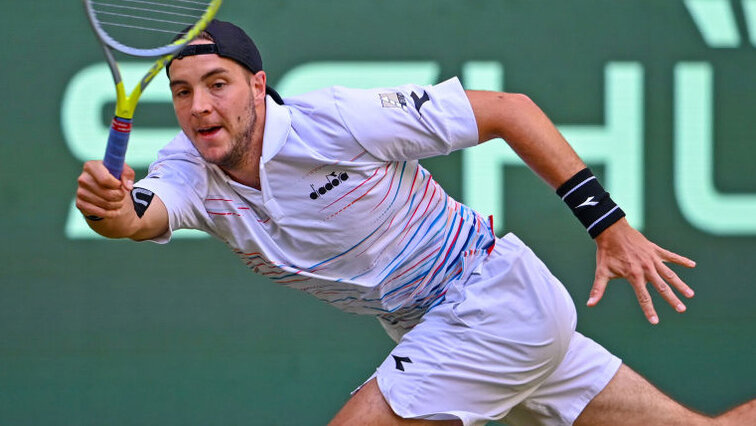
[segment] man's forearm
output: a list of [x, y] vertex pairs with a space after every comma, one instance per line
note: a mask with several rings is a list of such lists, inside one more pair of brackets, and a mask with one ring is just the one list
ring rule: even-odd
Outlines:
[[554, 189], [585, 167], [584, 163], [546, 115], [529, 97], [519, 94], [492, 92], [468, 91], [468, 95], [479, 126], [479, 140], [483, 142], [497, 137], [505, 140], [508, 144], [528, 166]]

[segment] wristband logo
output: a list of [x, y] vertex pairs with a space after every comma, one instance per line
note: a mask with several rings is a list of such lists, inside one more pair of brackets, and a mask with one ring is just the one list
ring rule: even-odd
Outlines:
[[582, 203], [576, 206], [575, 208], [586, 207], [591, 206], [595, 206], [599, 203], [597, 201], [593, 201], [593, 200], [595, 197], [594, 196], [590, 196]]

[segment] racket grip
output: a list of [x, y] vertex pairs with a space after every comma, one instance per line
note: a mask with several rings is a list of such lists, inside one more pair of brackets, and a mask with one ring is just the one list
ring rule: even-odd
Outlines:
[[109, 172], [115, 177], [120, 179], [123, 169], [127, 147], [132, 125], [132, 120], [115, 116], [112, 121], [103, 163]]

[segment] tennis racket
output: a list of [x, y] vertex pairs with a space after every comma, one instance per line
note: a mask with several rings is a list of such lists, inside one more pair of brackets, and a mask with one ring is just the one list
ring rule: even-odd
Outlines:
[[[175, 55], [184, 46], [201, 33], [217, 12], [221, 4], [221, 0], [83, 0], [90, 23], [102, 46], [113, 77], [116, 89], [116, 101], [115, 114], [112, 121], [103, 163], [113, 176], [120, 179], [123, 168], [133, 117], [139, 98], [148, 84]], [[116, 60], [116, 51], [134, 57], [158, 58], [128, 96]]]

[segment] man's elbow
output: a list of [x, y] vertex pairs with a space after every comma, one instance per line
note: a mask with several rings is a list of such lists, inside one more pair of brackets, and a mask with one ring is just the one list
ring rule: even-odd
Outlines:
[[476, 116], [478, 120], [479, 128], [479, 137], [481, 142], [497, 138], [507, 139], [507, 135], [523, 123], [523, 118], [539, 109], [530, 97], [521, 93], [497, 92], [489, 92], [485, 102], [478, 105]]

